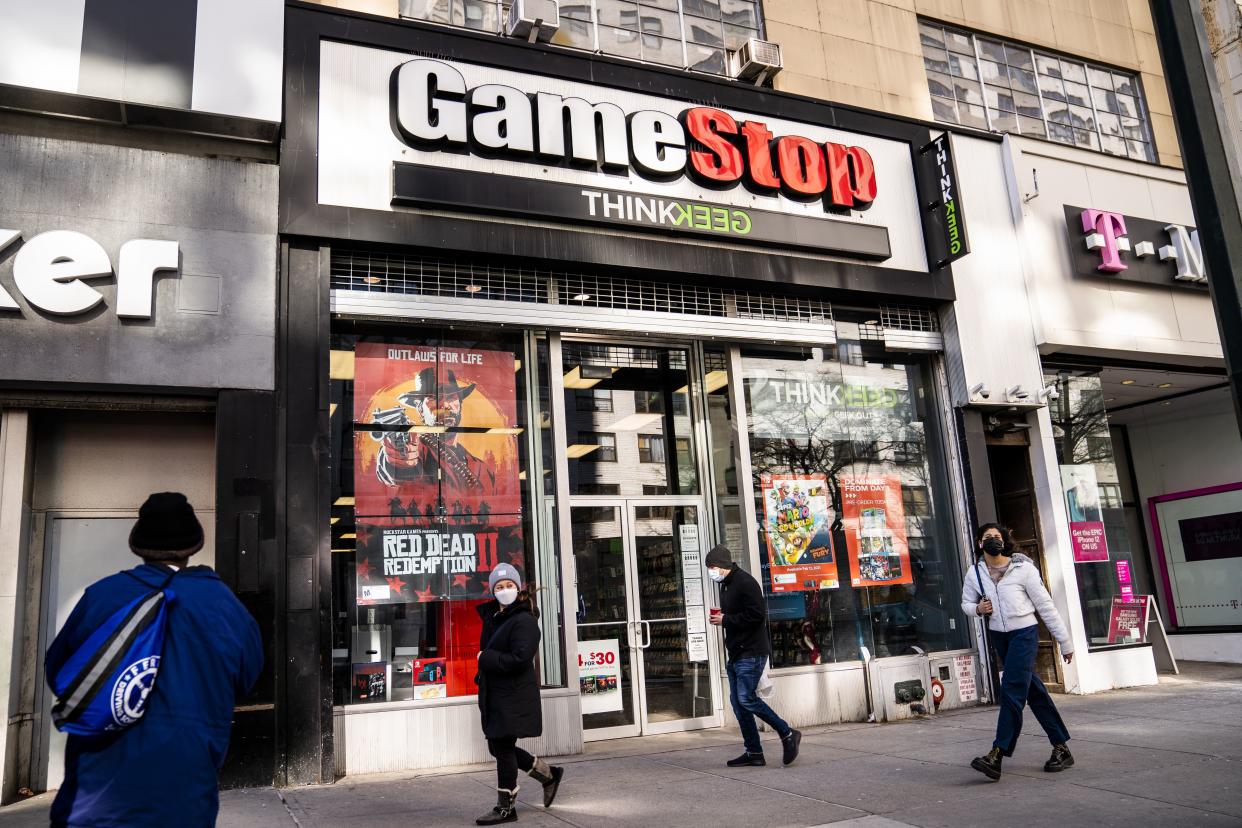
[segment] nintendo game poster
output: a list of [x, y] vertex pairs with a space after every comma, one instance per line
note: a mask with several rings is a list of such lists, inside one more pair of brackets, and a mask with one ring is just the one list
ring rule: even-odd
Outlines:
[[842, 478], [841, 493], [844, 526], [849, 554], [852, 585], [856, 587], [887, 586], [913, 583], [900, 479], [894, 476]]
[[839, 587], [838, 570], [830, 539], [832, 519], [825, 476], [821, 474], [763, 474], [760, 478], [764, 508], [764, 530], [769, 558], [771, 589], [773, 593], [827, 589]]
[[500, 561], [523, 565], [515, 368], [514, 355], [509, 351], [427, 347], [361, 342], [356, 345], [354, 392], [357, 599], [360, 605], [486, 598], [488, 573]]
[[355, 349], [354, 422], [375, 426], [372, 430], [355, 430], [355, 513], [359, 516], [481, 516], [520, 513], [520, 492], [514, 355], [508, 351], [406, 346], [383, 343], [358, 343]]

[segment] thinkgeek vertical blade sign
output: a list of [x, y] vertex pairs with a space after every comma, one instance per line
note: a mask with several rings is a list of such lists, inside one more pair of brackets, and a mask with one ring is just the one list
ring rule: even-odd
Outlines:
[[948, 133], [944, 133], [919, 150], [917, 160], [923, 199], [937, 230], [927, 233], [928, 262], [932, 269], [939, 269], [967, 255], [969, 250], [965, 219], [958, 190], [959, 183]]

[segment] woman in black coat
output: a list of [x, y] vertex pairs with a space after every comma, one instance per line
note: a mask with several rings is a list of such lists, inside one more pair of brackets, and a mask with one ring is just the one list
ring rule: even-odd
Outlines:
[[518, 739], [541, 736], [542, 726], [539, 680], [534, 662], [540, 639], [537, 611], [517, 569], [509, 564], [500, 564], [490, 572], [489, 583], [494, 599], [477, 608], [483, 620], [478, 661], [478, 695], [482, 727], [490, 753], [497, 761], [498, 798], [495, 808], [476, 820], [476, 825], [492, 825], [516, 821], [517, 771], [521, 769], [542, 785], [544, 807], [551, 806], [563, 774], [563, 768], [551, 766], [515, 745]]

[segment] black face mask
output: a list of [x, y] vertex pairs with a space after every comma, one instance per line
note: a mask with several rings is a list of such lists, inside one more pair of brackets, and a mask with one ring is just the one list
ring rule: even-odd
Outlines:
[[1004, 552], [1004, 545], [1003, 541], [997, 538], [990, 537], [985, 539], [982, 544], [983, 551], [989, 555], [998, 556]]

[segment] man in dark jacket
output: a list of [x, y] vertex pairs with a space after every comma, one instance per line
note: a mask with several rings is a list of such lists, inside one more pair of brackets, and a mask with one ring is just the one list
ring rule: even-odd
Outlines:
[[725, 763], [730, 767], [766, 765], [755, 717], [759, 718], [780, 735], [783, 751], [783, 764], [790, 765], [797, 758], [802, 733], [788, 726], [758, 695], [757, 688], [770, 654], [765, 601], [761, 588], [756, 579], [733, 563], [731, 553], [725, 545], [718, 545], [709, 552], [705, 560], [710, 578], [720, 585], [720, 611], [711, 613], [711, 622], [722, 627], [724, 632], [731, 703], [744, 739], [745, 753]]
[[235, 701], [249, 691], [263, 665], [263, 644], [256, 621], [208, 566], [186, 566], [187, 559], [203, 548], [203, 529], [183, 494], [166, 492], [152, 495], [143, 505], [129, 539], [131, 550], [145, 561], [141, 566], [106, 578], [88, 587], [46, 654], [46, 674], [53, 677], [93, 631], [122, 606], [166, 583], [175, 596], [168, 605], [165, 637], [157, 676], [142, 719], [122, 730], [99, 737], [67, 736], [64, 781], [51, 807], [51, 826], [214, 826], [218, 809], [218, 774], [227, 750]]

